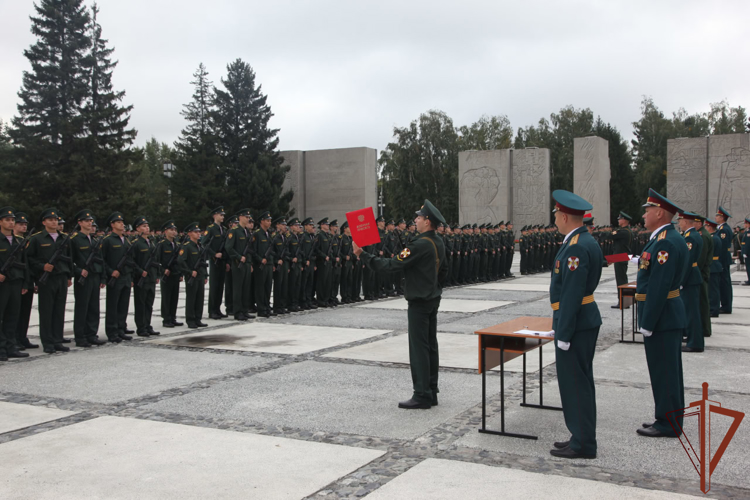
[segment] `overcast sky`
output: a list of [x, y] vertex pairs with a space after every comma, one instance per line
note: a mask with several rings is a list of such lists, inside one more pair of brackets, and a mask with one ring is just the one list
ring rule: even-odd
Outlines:
[[[172, 144], [185, 124], [179, 112], [192, 96], [191, 75], [202, 61], [217, 87], [228, 63], [239, 57], [252, 66], [275, 115], [270, 125], [280, 129], [280, 149], [319, 149], [365, 146], [382, 150], [392, 137], [393, 126], [404, 126], [430, 108], [445, 111], [457, 125], [470, 124], [482, 115], [507, 114], [514, 129], [530, 125], [567, 105], [591, 109], [630, 139], [643, 95], [649, 95], [667, 115], [683, 106], [690, 112], [707, 111], [709, 103], [727, 99], [732, 106], [750, 106], [750, 1], [634, 0], [563, 1], [321, 0], [299, 1], [185, 0], [100, 0], [100, 23], [119, 63], [114, 75], [115, 88], [127, 91], [125, 103], [134, 105], [130, 124], [138, 130], [138, 145], [153, 137]], [[0, 117], [6, 122], [15, 114], [22, 73], [30, 67], [22, 52], [36, 41], [30, 32], [31, 0], [0, 0]]]

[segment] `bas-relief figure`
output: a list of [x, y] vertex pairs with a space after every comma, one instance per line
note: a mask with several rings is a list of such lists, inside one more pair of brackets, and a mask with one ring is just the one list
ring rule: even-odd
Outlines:
[[750, 134], [730, 134], [709, 137], [708, 173], [709, 177], [709, 214], [713, 214], [719, 206], [723, 206], [734, 218], [729, 222], [733, 226], [739, 223], [750, 214]]
[[464, 151], [459, 153], [459, 220], [460, 224], [471, 223], [496, 223], [501, 220], [505, 220], [509, 213], [510, 182], [509, 178], [510, 160], [510, 150], [485, 150], [481, 151]]
[[581, 162], [576, 164], [575, 174], [576, 190], [577, 194], [585, 199], [590, 201], [596, 198], [596, 166], [595, 164], [597, 143], [589, 138], [577, 138], [575, 141], [574, 158]]
[[594, 207], [591, 212], [595, 219], [595, 225], [610, 225], [610, 164], [608, 150], [608, 141], [600, 137], [592, 136], [574, 139], [574, 192], [590, 202]]
[[707, 202], [706, 198], [707, 184], [707, 154], [708, 142], [706, 137], [701, 138], [689, 138], [668, 140], [667, 147], [667, 196], [679, 206], [688, 210], [705, 215]]
[[514, 150], [512, 158], [512, 177], [513, 195], [512, 200], [513, 206], [511, 219], [514, 224], [514, 229], [517, 235], [523, 226], [534, 224], [550, 224], [550, 182], [549, 149], [531, 149]]

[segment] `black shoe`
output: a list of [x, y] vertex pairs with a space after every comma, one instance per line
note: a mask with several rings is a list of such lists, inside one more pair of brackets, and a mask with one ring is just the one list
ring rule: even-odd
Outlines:
[[198, 325], [194, 323], [188, 323], [188, 328], [195, 329], [199, 328], [198, 327]]
[[246, 321], [249, 319], [248, 316], [245, 315], [241, 313], [240, 314], [236, 314], [234, 317], [235, 320], [240, 321]]
[[147, 330], [149, 334], [153, 336], [157, 336], [160, 335], [160, 332], [156, 331], [151, 327], [147, 327], [149, 328]]
[[258, 317], [269, 318], [271, 317], [271, 314], [267, 312], [263, 313], [258, 313], [257, 315]]
[[[43, 348], [43, 352], [49, 354], [54, 354], [57, 352], [53, 346], [47, 346]], [[7, 361], [7, 357], [5, 360]]]
[[123, 339], [121, 339], [118, 335], [117, 337], [113, 337], [108, 339], [109, 342], [114, 343], [121, 343]]
[[620, 309], [620, 308], [619, 304], [615, 304], [610, 307], [613, 309]]
[[174, 326], [179, 327], [184, 325], [184, 323], [176, 321], [174, 321], [172, 322]]
[[223, 316], [219, 314], [213, 313], [211, 314], [209, 314], [209, 319], [216, 319], [216, 320], [224, 318], [223, 317]]
[[21, 352], [17, 350], [12, 350], [7, 352], [7, 358], [24, 358], [29, 357], [29, 353]]
[[568, 441], [560, 442], [555, 442], [554, 441], [553, 446], [558, 449], [563, 449], [569, 447], [570, 441], [569, 439]]
[[198, 326], [199, 327], [205, 327], [209, 326], [207, 324], [200, 321], [196, 321], [198, 322], [196, 323]]
[[70, 348], [67, 347], [62, 344], [54, 344], [54, 347], [55, 351], [60, 352], [66, 352], [70, 351]]
[[229, 317], [229, 314], [224, 313], [220, 313], [221, 318], [225, 318]]
[[131, 334], [135, 333], [134, 331], [126, 328], [125, 330], [125, 334]]
[[719, 314], [717, 313], [715, 314], [714, 314], [709, 315], [713, 318], [718, 318], [719, 316]]
[[61, 343], [65, 344], [72, 343], [72, 340], [68, 338], [63, 337]]
[[431, 402], [431, 406], [438, 406], [438, 399], [436, 395], [434, 397], [433, 395]]
[[91, 345], [88, 341], [81, 341], [83, 342], [76, 341], [75, 345], [78, 347], [87, 348], [92, 347], [92, 343]]
[[132, 340], [132, 336], [124, 334], [121, 334], [120, 333], [119, 338], [123, 340], [128, 341]]
[[682, 347], [682, 352], [695, 352], [699, 353], [704, 352], [704, 349], [694, 348], [692, 348], [685, 346]]
[[269, 316], [278, 316], [278, 313], [275, 311], [271, 311], [268, 313], [266, 313], [271, 315]]
[[295, 313], [300, 311], [299, 307], [295, 306], [291, 306], [288, 312]]
[[257, 309], [254, 307], [252, 307], [246, 312], [250, 314], [245, 314], [247, 315], [251, 314], [255, 314], [257, 313]]
[[308, 307], [311, 309], [313, 309], [313, 310], [318, 308], [317, 304], [312, 304]]
[[417, 401], [412, 398], [406, 401], [399, 402], [397, 407], [404, 409], [427, 409], [431, 408], [431, 403], [425, 403]]
[[729, 311], [724, 310], [726, 309], [720, 309], [719, 313], [722, 314], [731, 314], [731, 312]]
[[644, 428], [649, 428], [651, 427], [656, 423], [654, 422], [650, 423], [643, 423], [642, 426]]
[[170, 322], [163, 322], [163, 327], [168, 328], [174, 328], [176, 325], [174, 323]]
[[107, 342], [105, 342], [101, 340], [96, 337], [86, 340], [93, 346], [98, 346], [103, 345]]
[[638, 434], [647, 437], [659, 437], [674, 438], [679, 437], [673, 433], [663, 433], [652, 426], [647, 428], [641, 428], [636, 431]]
[[28, 339], [24, 339], [21, 343], [22, 346], [27, 349], [35, 348], [39, 348], [39, 345], [31, 343]]
[[142, 332], [137, 333], [137, 336], [142, 337], [150, 337], [150, 333], [146, 331]]
[[591, 455], [585, 454], [578, 452], [573, 451], [570, 447], [566, 447], [561, 449], [554, 449], [550, 451], [550, 454], [555, 457], [571, 459], [596, 459], [596, 454]]

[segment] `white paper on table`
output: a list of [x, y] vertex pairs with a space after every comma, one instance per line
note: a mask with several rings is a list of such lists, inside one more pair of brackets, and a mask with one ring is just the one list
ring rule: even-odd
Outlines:
[[516, 334], [527, 335], [541, 336], [548, 337], [554, 337], [555, 332], [554, 330], [546, 331], [537, 331], [524, 329], [518, 331], [512, 332]]

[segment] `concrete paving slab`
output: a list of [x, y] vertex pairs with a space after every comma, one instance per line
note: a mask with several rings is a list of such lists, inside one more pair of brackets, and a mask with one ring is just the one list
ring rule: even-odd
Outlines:
[[0, 401], [0, 434], [25, 428], [31, 426], [69, 416], [75, 414], [75, 412], [37, 406], [18, 404]]
[[733, 288], [733, 295], [736, 297], [750, 297], [750, 287], [746, 286], [738, 285], [734, 285]]
[[113, 403], [163, 391], [175, 387], [187, 385], [197, 381], [268, 363], [273, 359], [247, 356], [230, 356], [207, 353], [133, 347], [119, 345], [82, 352], [53, 355], [46, 359], [28, 363], [0, 366], [0, 391], [5, 391], [102, 403]]
[[479, 464], [437, 459], [427, 459], [379, 488], [367, 496], [367, 500], [412, 500], [416, 499], [435, 500], [453, 500], [459, 498], [494, 498], [500, 495], [504, 498], [553, 498], [563, 500], [604, 499], [626, 499], [649, 500], [664, 499], [671, 500], [694, 499], [694, 496], [622, 486], [603, 482], [535, 473], [514, 469], [495, 467]]
[[[707, 350], [702, 353], [682, 353], [684, 387], [701, 388], [703, 382], [708, 382], [712, 389], [730, 391], [741, 393], [750, 393], [750, 371], [737, 369], [737, 367], [746, 366], [750, 360], [750, 355], [740, 351], [735, 352], [722, 350]], [[616, 344], [611, 347], [596, 354], [594, 361], [594, 368], [595, 378], [602, 379], [651, 384], [643, 345], [625, 344]]]
[[[439, 309], [442, 311], [468, 313], [482, 311], [512, 304], [514, 302], [508, 301], [474, 300], [455, 299], [446, 298], [441, 300]], [[408, 302], [403, 297], [393, 299], [377, 301], [364, 304], [357, 306], [358, 308], [377, 309], [385, 309], [408, 310]]]
[[397, 403], [410, 398], [413, 392], [409, 369], [307, 361], [237, 380], [224, 382], [208, 388], [146, 406], [150, 410], [196, 416], [208, 416], [269, 425], [285, 426], [316, 431], [342, 432], [371, 436], [410, 439], [418, 436], [481, 401], [481, 380], [478, 374], [440, 373], [440, 405], [427, 410], [404, 410], [397, 408]]
[[711, 318], [712, 325], [715, 324], [739, 324], [750, 325], [750, 309], [744, 309], [740, 308], [736, 309], [736, 311], [733, 307], [732, 314], [722, 314], [717, 318]]
[[[348, 328], [370, 328], [388, 330], [406, 330], [408, 321], [406, 311], [385, 311], [381, 309], [372, 309], [353, 307], [339, 307], [331, 309], [320, 309], [300, 314], [287, 315], [263, 321], [264, 323], [281, 324], [293, 324], [315, 326], [324, 326]], [[438, 311], [438, 322], [451, 321], [465, 316], [464, 314]]]
[[[409, 356], [408, 335], [397, 335], [386, 339], [345, 349], [328, 354], [323, 357], [351, 359], [409, 364]], [[478, 368], [478, 338], [474, 335], [470, 335], [438, 332], [438, 341], [441, 367], [463, 368], [474, 370]], [[537, 351], [527, 356], [527, 373], [536, 372], [539, 368], [539, 357]], [[544, 367], [554, 363], [554, 349], [546, 344], [543, 348], [543, 359]], [[523, 372], [523, 359], [519, 357], [506, 364], [505, 369], [512, 372]]]
[[735, 308], [746, 309], [750, 308], [750, 297], [744, 297], [736, 296], [738, 297], [733, 297], [733, 309]]
[[549, 292], [527, 292], [496, 290], [476, 290], [465, 287], [455, 288], [444, 289], [442, 295], [443, 299], [485, 300], [502, 301], [508, 301], [521, 303], [538, 299], [541, 295], [545, 295]]
[[[684, 479], [695, 483], [696, 495], [700, 495], [699, 479], [678, 439], [657, 439], [638, 436], [635, 431], [644, 422], [654, 420], [654, 405], [651, 391], [647, 389], [596, 384], [597, 408], [597, 436], [598, 448], [596, 460], [553, 459], [549, 453], [553, 442], [568, 439], [570, 435], [561, 412], [527, 408], [512, 404], [506, 407], [506, 431], [536, 435], [540, 438], [536, 441], [469, 432], [458, 441], [457, 445], [528, 456], [549, 458], [567, 465], [590, 465], [612, 470], [637, 472]], [[750, 433], [739, 430], [731, 442], [712, 477], [712, 483], [750, 488], [750, 479], [747, 474], [746, 451], [750, 445]], [[723, 407], [744, 412], [750, 411], [750, 396], [712, 396], [709, 389], [709, 398], [720, 402]], [[712, 449], [718, 447], [731, 422], [731, 418], [711, 416]], [[684, 429], [693, 446], [697, 446], [699, 433], [697, 417], [684, 419]], [[544, 392], [545, 404], [560, 405], [559, 390], [556, 383], [545, 384]], [[500, 428], [500, 414], [488, 418], [487, 429]], [[700, 398], [700, 391], [686, 394], [686, 405]], [[538, 400], [538, 394], [531, 394], [528, 398], [532, 401]]]
[[[99, 498], [128, 499], [245, 498], [294, 499], [303, 498], [382, 455], [380, 451], [151, 421], [113, 417], [102, 417], [0, 445], [0, 451], [4, 458], [0, 466], [3, 478], [0, 484], [0, 499], [66, 499]], [[93, 459], [97, 470], [114, 472], [94, 475], [90, 468], [80, 464], [91, 464]]]
[[490, 283], [472, 286], [468, 288], [479, 290], [494, 290], [517, 291], [549, 292], [549, 284], [518, 284], [510, 282], [497, 282], [495, 283]]
[[283, 354], [301, 354], [369, 338], [389, 332], [389, 330], [342, 328], [256, 322], [251, 324], [239, 324], [216, 331], [184, 335], [162, 339], [148, 340], [147, 344], [177, 345], [213, 349], [264, 352]]
[[712, 336], [704, 339], [706, 347], [720, 347], [737, 348], [750, 350], [750, 328], [746, 325], [717, 324], [712, 326]]

